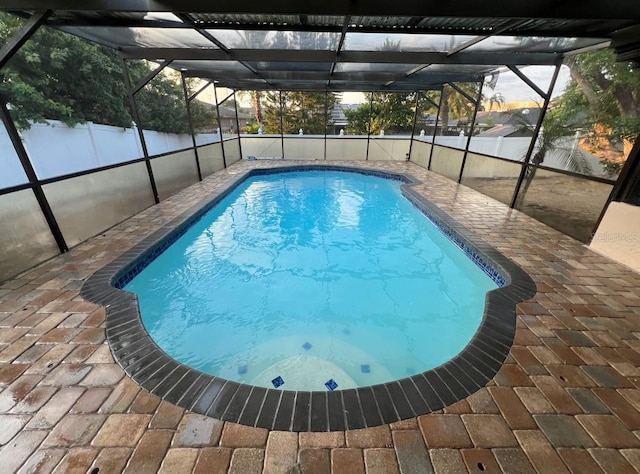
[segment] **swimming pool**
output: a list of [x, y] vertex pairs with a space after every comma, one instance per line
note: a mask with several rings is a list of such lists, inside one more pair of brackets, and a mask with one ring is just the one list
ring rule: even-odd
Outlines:
[[144, 326], [158, 345], [177, 361], [209, 374], [242, 383], [291, 390], [342, 390], [387, 382], [430, 370], [454, 357], [469, 343], [482, 318], [486, 293], [499, 285], [465, 254], [401, 194], [401, 181], [343, 171], [318, 170], [280, 173], [251, 177], [242, 183], [127, 284], [123, 288], [137, 294]]
[[[432, 370], [413, 368], [417, 372], [405, 377], [354, 389], [330, 391], [295, 391], [270, 389], [209, 375], [181, 364], [161, 350], [149, 336], [141, 321], [135, 296], [114, 288], [114, 283], [123, 286], [195, 224], [218, 202], [237, 190], [246, 177], [284, 171], [280, 169], [256, 169], [238, 177], [226, 192], [208, 199], [147, 239], [113, 263], [100, 270], [84, 284], [82, 295], [88, 300], [107, 305], [107, 336], [115, 358], [131, 377], [148, 390], [171, 402], [194, 411], [230, 421], [276, 429], [303, 431], [318, 431], [351, 429], [391, 422], [436, 410], [467, 396], [486, 384], [496, 373], [508, 353], [515, 329], [514, 307], [516, 302], [529, 298], [534, 292], [533, 282], [517, 266], [462, 228], [445, 214], [430, 204], [423, 194], [411, 189], [415, 182], [410, 176], [392, 175], [388, 177], [404, 181], [400, 191], [429, 218], [471, 258], [479, 261], [491, 275], [502, 275], [504, 286], [488, 293], [481, 322], [470, 342], [459, 354]], [[345, 170], [339, 167], [288, 167], [286, 171], [295, 172], [308, 169]], [[389, 176], [377, 171], [356, 170], [361, 173]]]

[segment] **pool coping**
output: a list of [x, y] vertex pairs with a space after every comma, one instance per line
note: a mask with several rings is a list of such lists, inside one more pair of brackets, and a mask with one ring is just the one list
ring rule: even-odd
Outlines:
[[[85, 282], [81, 290], [81, 297], [106, 308], [106, 334], [114, 359], [136, 383], [146, 390], [171, 403], [191, 411], [226, 421], [281, 431], [340, 431], [377, 426], [433, 412], [467, 397], [487, 384], [496, 374], [504, 362], [512, 345], [516, 326], [515, 305], [535, 296], [536, 287], [532, 279], [516, 264], [457, 222], [414, 189], [422, 183], [410, 174], [391, 173], [368, 168], [319, 164], [252, 169], [238, 175], [224, 190], [210, 194], [96, 272]], [[141, 320], [136, 295], [114, 287], [115, 282], [122, 284], [147, 265], [140, 260], [152, 260], [210, 209], [250, 176], [305, 170], [347, 171], [384, 177], [403, 181], [402, 193], [471, 258], [478, 257], [489, 266], [485, 271], [503, 276], [505, 285], [487, 293], [483, 318], [474, 336], [457, 356], [436, 368], [396, 381], [353, 389], [319, 392], [278, 390], [242, 384], [206, 374], [177, 362], [158, 347], [148, 334]]]

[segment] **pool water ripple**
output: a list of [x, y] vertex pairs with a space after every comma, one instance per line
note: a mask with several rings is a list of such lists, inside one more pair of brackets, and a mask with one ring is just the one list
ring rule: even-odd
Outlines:
[[339, 171], [302, 171], [251, 177], [242, 183], [124, 287], [137, 294], [144, 326], [159, 346], [176, 360], [203, 372], [238, 382], [272, 388], [275, 377], [284, 379], [283, 390], [327, 390], [326, 381], [335, 380], [338, 390], [387, 382], [429, 370], [455, 357], [470, 341], [482, 320], [486, 293], [498, 286], [401, 194], [400, 181]]

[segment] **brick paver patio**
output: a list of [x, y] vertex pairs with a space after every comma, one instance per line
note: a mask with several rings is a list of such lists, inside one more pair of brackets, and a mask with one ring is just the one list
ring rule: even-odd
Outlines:
[[640, 275], [589, 250], [582, 244], [494, 200], [409, 163], [352, 162], [348, 164], [413, 174], [425, 184], [416, 187], [446, 212], [526, 270], [537, 284], [537, 295], [519, 306], [515, 343], [504, 366], [489, 385], [464, 400], [435, 413], [375, 428], [333, 433], [296, 433], [271, 431], [224, 422], [185, 411], [144, 392], [114, 363], [104, 336], [104, 309], [83, 301], [78, 291], [88, 276], [207, 195], [226, 186], [240, 172], [253, 167], [280, 166], [288, 162], [242, 161], [129, 219], [106, 232], [0, 286], [0, 472], [113, 473], [279, 473], [389, 473], [526, 472], [555, 473], [637, 472], [640, 460]]

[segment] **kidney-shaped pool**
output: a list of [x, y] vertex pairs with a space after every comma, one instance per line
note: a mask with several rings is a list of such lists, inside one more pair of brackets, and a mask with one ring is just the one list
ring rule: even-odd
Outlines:
[[434, 368], [457, 355], [469, 342], [482, 320], [486, 293], [499, 285], [401, 194], [399, 181], [343, 171], [304, 171], [250, 177], [208, 212], [198, 222], [123, 287], [137, 294], [144, 326], [158, 345], [176, 360], [201, 371], [230, 380], [265, 387], [307, 391], [355, 388], [396, 380]]
[[[494, 376], [509, 351], [515, 329], [514, 304], [533, 295], [534, 284], [517, 266], [471, 235], [411, 189], [409, 177], [328, 167], [256, 170], [236, 182], [228, 191], [158, 234], [124, 256], [122, 262], [105, 270], [117, 291], [115, 305], [108, 305], [107, 335], [116, 359], [142, 386], [186, 408], [228, 420], [277, 429], [326, 430], [371, 426], [433, 411], [472, 393]], [[99, 285], [88, 280], [82, 295], [94, 301]]]

